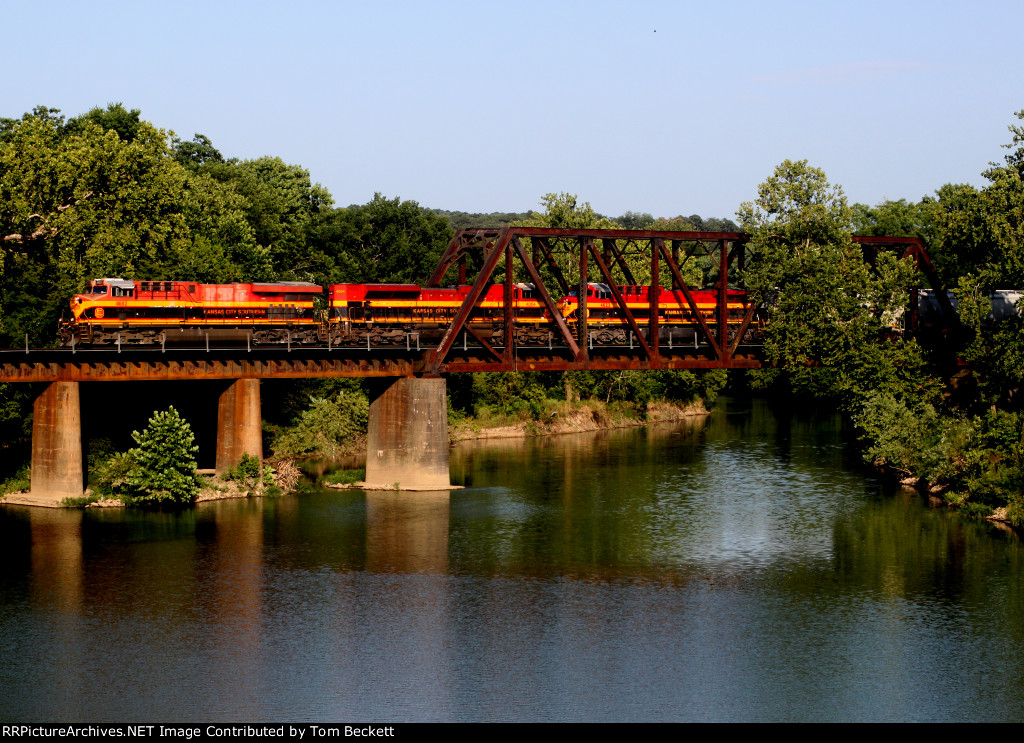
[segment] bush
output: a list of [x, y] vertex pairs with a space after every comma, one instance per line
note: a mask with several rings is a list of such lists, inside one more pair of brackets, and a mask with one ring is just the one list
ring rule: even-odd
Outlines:
[[192, 503], [202, 483], [196, 472], [195, 456], [198, 451], [190, 425], [171, 407], [166, 411], [155, 413], [144, 431], [131, 433], [138, 447], [128, 451], [134, 463], [127, 475], [127, 486], [131, 492], [126, 500], [133, 503], [166, 502], [181, 504]]
[[327, 455], [336, 455], [354, 448], [361, 437], [366, 434], [369, 414], [369, 401], [364, 393], [341, 391], [333, 399], [311, 396], [309, 408], [301, 414], [294, 425], [278, 433], [272, 444], [275, 456], [291, 457], [318, 452]]
[[116, 497], [131, 497], [131, 491], [129, 477], [131, 473], [137, 466], [134, 456], [129, 452], [120, 452], [114, 454], [97, 466], [90, 476], [90, 480], [95, 490], [105, 496]]
[[268, 464], [261, 463], [260, 458], [244, 452], [242, 457], [237, 464], [221, 475], [221, 480], [233, 481], [243, 488], [257, 488], [261, 486], [265, 488], [275, 485], [274, 476], [274, 469]]
[[323, 478], [323, 482], [330, 484], [351, 484], [365, 480], [365, 469], [344, 469], [334, 471], [328, 474]]
[[991, 507], [980, 503], [968, 502], [962, 505], [960, 509], [960, 513], [969, 518], [976, 519], [983, 519], [991, 515], [993, 511]]
[[6, 480], [0, 483], [0, 496], [23, 491], [29, 491], [31, 482], [29, 465], [23, 465], [16, 473]]
[[244, 485], [252, 485], [259, 481], [260, 477], [260, 459], [253, 455], [247, 453], [243, 453], [242, 457], [236, 466], [230, 468], [223, 476], [224, 480], [232, 480]]

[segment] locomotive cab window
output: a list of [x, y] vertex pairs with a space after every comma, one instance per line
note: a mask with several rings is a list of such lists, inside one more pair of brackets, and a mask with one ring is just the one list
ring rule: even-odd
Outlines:
[[132, 297], [134, 292], [134, 288], [125, 288], [113, 286], [112, 296], [117, 297]]

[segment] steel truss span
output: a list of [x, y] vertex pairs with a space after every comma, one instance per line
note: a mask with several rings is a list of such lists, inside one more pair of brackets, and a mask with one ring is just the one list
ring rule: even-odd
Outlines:
[[[13, 349], [0, 351], [0, 382], [85, 381], [435, 375], [451, 372], [496, 371], [757, 368], [764, 362], [760, 340], [770, 314], [766, 298], [747, 292], [742, 280], [748, 259], [747, 234], [729, 233], [508, 227], [458, 230], [422, 291], [423, 296], [458, 296], [439, 318], [436, 314], [417, 324], [414, 310], [389, 320], [381, 309], [387, 302], [365, 303], [333, 302], [349, 284], [330, 287], [331, 305], [315, 329], [300, 336], [285, 331], [274, 346], [255, 344], [244, 330], [229, 344], [218, 343], [219, 333], [195, 331], [184, 344], [167, 345], [156, 334], [148, 346], [122, 344], [116, 327], [106, 333], [107, 346], [52, 349]], [[939, 288], [920, 239], [856, 237], [870, 263], [879, 250], [894, 250], [911, 257], [934, 288]], [[282, 290], [278, 285], [254, 286], [257, 291], [294, 291], [298, 303], [320, 289], [295, 284]], [[171, 282], [141, 282], [140, 293], [176, 289]], [[311, 324], [312, 313], [297, 303], [296, 316]], [[411, 287], [395, 286], [395, 298]], [[915, 320], [912, 301], [908, 328]]]

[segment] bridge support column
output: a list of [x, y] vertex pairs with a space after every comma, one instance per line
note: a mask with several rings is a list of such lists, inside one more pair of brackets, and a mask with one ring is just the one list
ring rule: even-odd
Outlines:
[[369, 411], [368, 444], [365, 487], [374, 489], [451, 490], [449, 468], [449, 446], [447, 424], [446, 381], [441, 378], [403, 378], [392, 382], [372, 400]]
[[239, 463], [244, 453], [262, 459], [262, 439], [260, 385], [260, 379], [237, 379], [232, 382], [220, 396], [218, 402], [218, 420], [215, 467], [218, 474], [222, 474]]
[[67, 497], [79, 497], [83, 495], [85, 483], [83, 460], [79, 382], [51, 382], [34, 402], [33, 417], [31, 475], [31, 491], [33, 495], [41, 495], [61, 499]]

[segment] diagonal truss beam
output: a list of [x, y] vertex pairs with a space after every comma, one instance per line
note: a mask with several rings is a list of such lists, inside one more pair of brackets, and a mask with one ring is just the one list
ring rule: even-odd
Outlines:
[[570, 349], [574, 358], [578, 355], [579, 349], [571, 332], [556, 304], [544, 284], [537, 270], [532, 261], [528, 259], [524, 246], [518, 236], [514, 236], [512, 242], [526, 269], [532, 281], [535, 285], [550, 316], [555, 323], [562, 339]]
[[[459, 332], [467, 327], [468, 319], [485, 294], [488, 283], [499, 261], [505, 254], [511, 238], [511, 229], [506, 227], [501, 232], [497, 241], [486, 258], [483, 265], [466, 298], [459, 308], [436, 349], [430, 362], [431, 373], [436, 374], [455, 341]], [[435, 275], [441, 270], [440, 266]], [[506, 303], [510, 299], [506, 296]]]
[[652, 355], [651, 350], [643, 336], [632, 312], [628, 307], [619, 289], [616, 285], [607, 265], [597, 250], [592, 240], [588, 246], [591, 253], [610, 289], [614, 299], [623, 313], [625, 318], [641, 347], [646, 358], [650, 359]]
[[625, 279], [625, 283], [629, 285], [636, 285], [637, 283], [630, 269], [617, 245], [617, 241], [612, 239], [603, 239], [602, 242], [606, 255], [610, 256], [619, 267], [622, 272]]
[[689, 287], [682, 277], [678, 266], [666, 249], [662, 241], [658, 246], [676, 284], [683, 295], [692, 313], [717, 359], [723, 360], [723, 354], [703, 316]]

